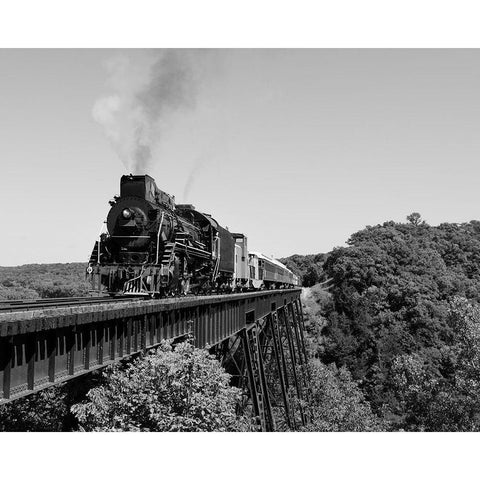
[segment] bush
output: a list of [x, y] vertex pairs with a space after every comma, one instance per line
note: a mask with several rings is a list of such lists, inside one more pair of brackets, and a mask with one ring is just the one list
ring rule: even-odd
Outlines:
[[230, 375], [225, 372], [218, 361], [205, 350], [195, 348], [187, 342], [178, 344], [174, 350], [169, 343], [164, 342], [159, 349], [140, 358], [123, 368], [115, 366], [105, 378], [105, 384], [90, 391], [87, 395], [88, 401], [74, 406], [72, 410], [79, 420], [81, 429], [91, 431], [234, 431], [249, 430], [249, 423], [245, 418], [237, 416], [236, 409], [240, 396], [240, 390], [229, 386]]
[[356, 382], [353, 381], [350, 374], [346, 368], [337, 368], [334, 364], [327, 366], [318, 361], [314, 361], [309, 365], [310, 373], [310, 396], [307, 408], [312, 421], [304, 427], [303, 431], [320, 431], [324, 432], [345, 431], [351, 432], [356, 431], [364, 432], [385, 430], [385, 426], [377, 416], [373, 414], [369, 404], [365, 399]]
[[442, 431], [480, 431], [480, 308], [464, 299], [455, 298], [450, 305], [448, 323], [451, 328], [451, 335], [446, 339], [445, 344], [437, 353], [438, 360], [433, 363], [429, 355], [416, 353], [401, 355], [394, 360], [391, 370], [391, 380], [398, 402], [396, 411], [398, 428], [409, 430]]
[[34, 395], [19, 399], [5, 405], [0, 406], [0, 431], [21, 432], [31, 431], [42, 432], [61, 431], [65, 429], [65, 421], [69, 415], [68, 408], [66, 401], [67, 393], [64, 386], [56, 387], [56, 386], [45, 389]]

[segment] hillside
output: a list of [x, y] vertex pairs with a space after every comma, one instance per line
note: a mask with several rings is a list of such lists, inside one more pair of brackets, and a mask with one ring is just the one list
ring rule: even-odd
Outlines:
[[85, 272], [86, 264], [82, 263], [68, 263], [66, 264], [33, 264], [14, 267], [0, 267], [0, 299], [26, 299], [80, 296], [87, 295], [89, 287], [85, 281]]
[[480, 310], [480, 221], [458, 224], [444, 224], [434, 227], [423, 222], [418, 214], [411, 214], [407, 223], [387, 222], [381, 225], [368, 227], [352, 235], [348, 247], [336, 248], [317, 263], [310, 258], [296, 256], [289, 259], [299, 265], [308, 265], [306, 271], [318, 270], [323, 278], [331, 279], [330, 290], [317, 300], [324, 320], [314, 354], [326, 364], [334, 363], [338, 367], [346, 367], [361, 388], [374, 411], [388, 421], [391, 429], [420, 430], [480, 430]]

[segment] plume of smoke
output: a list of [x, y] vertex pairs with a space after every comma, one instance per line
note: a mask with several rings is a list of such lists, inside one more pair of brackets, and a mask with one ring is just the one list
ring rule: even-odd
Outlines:
[[204, 162], [200, 161], [199, 162], [195, 162], [194, 166], [193, 166], [188, 175], [184, 188], [183, 197], [184, 201], [187, 201], [189, 196], [195, 180], [197, 176], [200, 172], [203, 164]]
[[196, 83], [189, 52], [174, 50], [142, 52], [135, 51], [131, 53], [118, 55], [107, 63], [109, 76], [108, 83], [114, 93], [97, 100], [92, 111], [93, 117], [103, 128], [114, 149], [129, 171], [143, 175], [152, 165], [154, 148], [161, 139], [173, 118], [173, 114], [182, 109], [191, 108], [195, 105]]
[[206, 169], [215, 156], [211, 147], [209, 147], [206, 151], [199, 155], [194, 161], [192, 166], [190, 170], [184, 187], [183, 196], [184, 201], [187, 201], [189, 196], [196, 181], [204, 169]]

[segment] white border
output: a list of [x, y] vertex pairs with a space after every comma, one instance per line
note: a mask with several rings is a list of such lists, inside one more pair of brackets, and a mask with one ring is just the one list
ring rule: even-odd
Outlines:
[[74, 480], [89, 477], [97, 478], [104, 477], [119, 479], [164, 478], [220, 479], [237, 480], [265, 478], [278, 479], [342, 478], [392, 480], [443, 478], [466, 478], [476, 471], [478, 434], [466, 434], [391, 433], [387, 434], [321, 433], [301, 434], [297, 433], [269, 434], [256, 433], [250, 434], [126, 433], [14, 434], [0, 434], [0, 445], [3, 453], [8, 444], [9, 455], [2, 454], [2, 475], [31, 476], [37, 479], [59, 477]]
[[[196, 0], [168, 2], [141, 0], [132, 1], [86, 0], [75, 2], [63, 0], [17, 0], [0, 6], [0, 47], [480, 47], [477, 1], [358, 0], [322, 2], [318, 1]], [[33, 476], [37, 478], [67, 477], [72, 479], [89, 477], [128, 478], [205, 478], [224, 477], [229, 479], [284, 478], [300, 479], [319, 478], [391, 479], [420, 478], [464, 478], [471, 475], [476, 465], [478, 434], [153, 434], [4, 434], [0, 435], [3, 476]]]
[[12, 0], [2, 3], [0, 18], [0, 46], [7, 47], [296, 47], [480, 47], [480, 36], [478, 26], [478, 2], [467, 0], [446, 1], [442, 0], [337, 0], [333, 1], [309, 0], [177, 0], [173, 1], [151, 0], [88, 0], [76, 1], [54, 0]]

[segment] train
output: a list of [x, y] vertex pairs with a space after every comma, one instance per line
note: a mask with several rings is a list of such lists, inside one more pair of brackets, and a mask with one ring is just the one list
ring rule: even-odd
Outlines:
[[221, 225], [209, 214], [200, 212], [192, 204], [175, 204], [175, 197], [159, 189], [151, 175], [122, 175], [120, 182], [120, 195], [110, 200], [110, 209], [91, 254], [86, 271], [86, 275], [94, 291], [105, 292], [111, 295], [133, 295], [159, 297], [195, 294], [242, 292], [252, 290], [291, 288], [299, 286], [299, 278], [279, 261], [257, 252], [248, 251], [246, 234], [232, 233]]

